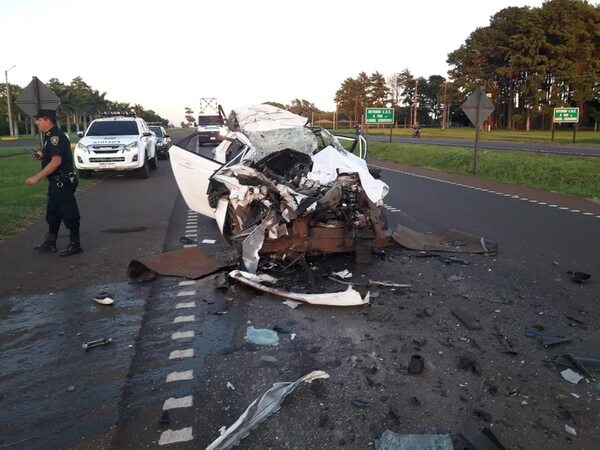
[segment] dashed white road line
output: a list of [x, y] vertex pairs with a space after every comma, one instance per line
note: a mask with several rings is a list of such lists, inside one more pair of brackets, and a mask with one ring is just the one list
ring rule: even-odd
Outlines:
[[182, 248], [188, 248], [197, 247], [197, 244], [186, 244], [182, 246], [184, 247]]
[[196, 304], [195, 302], [185, 302], [183, 303], [177, 303], [175, 307], [175, 309], [192, 308], [193, 308], [197, 305]]
[[170, 382], [183, 381], [192, 380], [194, 376], [193, 370], [185, 370], [187, 371], [182, 371], [172, 372], [167, 375], [166, 382]]
[[188, 316], [178, 316], [174, 318], [173, 323], [180, 323], [191, 322], [195, 321], [195, 317], [194, 315], [190, 315]]
[[196, 294], [196, 291], [192, 290], [193, 291], [181, 291], [176, 294], [177, 297], [192, 296]]
[[183, 339], [189, 338], [193, 338], [195, 335], [194, 331], [186, 331], [184, 332], [174, 332], [171, 337], [172, 340]]
[[192, 427], [187, 427], [177, 430], [167, 430], [162, 433], [159, 441], [159, 445], [166, 445], [174, 443], [191, 441], [193, 438], [193, 432]]
[[171, 397], [166, 400], [163, 405], [163, 410], [168, 410], [180, 408], [185, 408], [193, 406], [193, 396], [189, 395], [184, 397], [176, 398]]
[[184, 286], [195, 285], [196, 283], [196, 281], [194, 280], [183, 280], [185, 281], [180, 281], [178, 284], [178, 286]]
[[[395, 169], [388, 168], [375, 165], [372, 165], [373, 167], [415, 177], [466, 188], [473, 190], [489, 193], [491, 193], [524, 201], [562, 210], [580, 214], [586, 216], [594, 216], [594, 214], [576, 209], [572, 209], [568, 207], [561, 207], [557, 205], [526, 198], [518, 195], [504, 193], [477, 187], [431, 177], [412, 173]], [[384, 204], [383, 206], [390, 211], [395, 212], [401, 212], [390, 205]], [[595, 218], [600, 218], [600, 215], [596, 215]]]
[[169, 358], [170, 359], [178, 359], [193, 358], [194, 356], [194, 350], [193, 348], [191, 349], [179, 350], [175, 350], [170, 353]]

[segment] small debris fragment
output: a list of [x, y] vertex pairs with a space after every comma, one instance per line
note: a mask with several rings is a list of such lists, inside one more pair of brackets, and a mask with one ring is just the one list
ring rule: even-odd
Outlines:
[[465, 278], [461, 276], [457, 275], [452, 275], [446, 280], [450, 282], [455, 282], [464, 280]]
[[576, 430], [572, 427], [566, 424], [565, 423], [564, 428], [565, 432], [573, 436], [577, 436], [577, 434]]
[[537, 336], [537, 334], [536, 332], [532, 330], [526, 329], [524, 333], [525, 336], [529, 338], [533, 338]]
[[66, 392], [71, 392], [75, 391], [76, 387], [73, 385], [66, 387]]
[[424, 365], [424, 361], [422, 357], [420, 355], [416, 354], [412, 355], [408, 366], [408, 372], [412, 374], [418, 374], [422, 373]]
[[250, 342], [258, 345], [262, 345], [277, 346], [279, 342], [279, 338], [277, 332], [267, 329], [258, 329], [251, 326], [247, 328], [245, 339]]
[[202, 244], [215, 244], [216, 242], [216, 240], [214, 239], [203, 239], [202, 242]]
[[567, 273], [571, 275], [571, 280], [575, 283], [579, 284], [583, 284], [589, 282], [591, 275], [584, 272], [574, 271], [567, 271]]
[[418, 449], [423, 450], [451, 450], [454, 448], [450, 436], [443, 434], [401, 434], [395, 433], [387, 429], [375, 443], [375, 450], [382, 450]]
[[112, 342], [112, 338], [102, 338], [104, 339], [100, 339], [92, 341], [87, 342], [82, 344], [82, 348], [86, 351], [90, 349], [95, 347], [109, 344]]
[[281, 303], [292, 309], [296, 309], [302, 303], [297, 301], [291, 300], [287, 300]]
[[102, 291], [104, 292], [101, 292], [97, 293], [93, 299], [96, 303], [103, 305], [110, 305], [114, 304], [114, 299], [112, 298], [112, 294]]
[[233, 384], [231, 382], [227, 381], [226, 386], [226, 388], [233, 390], [235, 390], [235, 388]]
[[353, 405], [361, 408], [370, 406], [370, 402], [366, 400], [360, 399], [353, 399], [352, 402]]
[[185, 244], [183, 245], [188, 245], [192, 244], [196, 242], [195, 240], [185, 236], [184, 236], [179, 239], [180, 243]]
[[544, 347], [549, 347], [573, 341], [573, 338], [569, 337], [555, 336], [549, 336], [547, 337], [542, 337], [542, 343]]
[[560, 373], [563, 379], [573, 384], [578, 384], [584, 377], [579, 374], [571, 369], [565, 369]]
[[268, 365], [275, 365], [277, 362], [277, 358], [276, 358], [272, 356], [265, 355], [260, 357], [260, 361], [267, 364]]
[[450, 312], [456, 317], [470, 330], [478, 330], [482, 328], [482, 326], [477, 318], [476, 318], [469, 313], [463, 310], [459, 309], [454, 309]]
[[347, 279], [352, 278], [353, 274], [349, 271], [346, 268], [345, 270], [337, 272], [334, 272], [331, 274], [341, 279]]

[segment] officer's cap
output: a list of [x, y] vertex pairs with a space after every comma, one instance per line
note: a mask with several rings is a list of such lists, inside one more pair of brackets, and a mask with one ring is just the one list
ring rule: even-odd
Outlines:
[[56, 121], [56, 112], [55, 110], [45, 109], [39, 109], [35, 115], [32, 117], [36, 119], [42, 118], [46, 118], [49, 119], [54, 122]]

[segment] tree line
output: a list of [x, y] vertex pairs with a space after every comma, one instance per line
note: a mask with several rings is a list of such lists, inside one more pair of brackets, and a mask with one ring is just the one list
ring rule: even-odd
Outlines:
[[448, 54], [447, 62], [451, 66], [448, 79], [440, 75], [416, 78], [407, 68], [386, 78], [377, 71], [370, 75], [364, 72], [344, 80], [334, 97], [339, 117], [359, 122], [366, 107], [395, 107], [397, 123], [410, 124], [416, 122], [429, 125], [443, 125], [446, 119], [456, 124], [468, 125], [468, 120], [459, 107], [477, 87], [483, 86], [497, 108], [489, 120], [494, 128], [516, 129], [547, 128], [551, 125], [553, 109], [557, 107], [580, 107], [580, 125], [597, 127], [600, 120], [600, 5], [594, 6], [583, 0], [548, 0], [540, 7], [511, 7], [503, 9], [491, 17], [489, 25], [472, 31], [462, 46]]
[[[90, 122], [104, 112], [111, 111], [133, 111], [147, 122], [158, 122], [167, 127], [169, 122], [152, 110], [146, 110], [142, 105], [108, 100], [105, 93], [93, 88], [78, 76], [73, 79], [68, 85], [56, 78], [51, 78], [46, 84], [60, 99], [60, 104], [57, 110], [57, 119], [61, 128], [68, 132], [85, 130]], [[16, 98], [21, 92], [23, 88], [17, 85], [9, 83], [11, 102], [12, 115], [15, 127], [20, 134], [35, 134], [34, 121], [24, 115], [14, 102]], [[0, 84], [0, 135], [9, 135], [7, 99], [6, 94], [6, 84]]]

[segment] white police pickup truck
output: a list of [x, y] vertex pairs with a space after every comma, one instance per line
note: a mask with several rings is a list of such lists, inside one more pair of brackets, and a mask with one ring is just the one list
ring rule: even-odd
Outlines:
[[151, 169], [155, 170], [158, 166], [158, 160], [156, 152], [156, 135], [152, 133], [143, 119], [132, 116], [118, 115], [112, 115], [96, 119], [91, 123], [85, 133], [80, 133], [80, 139], [75, 148], [74, 155], [75, 166], [81, 178], [89, 178], [92, 172], [107, 171], [113, 172], [122, 171], [134, 171], [141, 178], [148, 178]]

